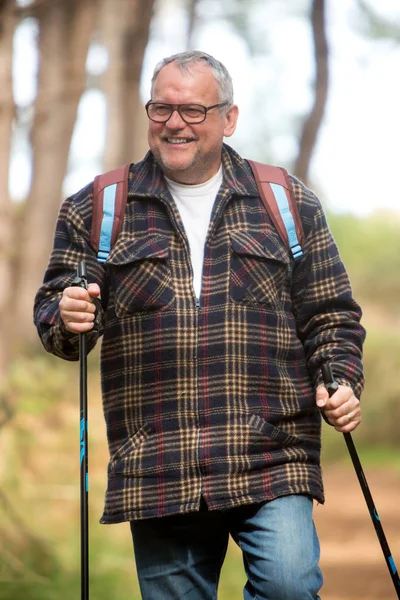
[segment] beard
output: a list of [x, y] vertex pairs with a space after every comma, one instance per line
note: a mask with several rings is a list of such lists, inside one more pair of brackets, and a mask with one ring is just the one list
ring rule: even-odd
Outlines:
[[171, 153], [157, 145], [150, 147], [155, 159], [166, 176], [171, 180], [188, 185], [202, 183], [211, 178], [218, 170], [221, 161], [222, 143], [205, 152], [198, 149], [193, 152], [188, 152], [184, 149], [182, 152], [173, 150]]

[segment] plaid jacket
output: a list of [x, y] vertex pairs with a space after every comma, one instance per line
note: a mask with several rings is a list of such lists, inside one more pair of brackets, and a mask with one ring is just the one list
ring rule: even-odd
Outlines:
[[206, 241], [201, 296], [198, 301], [194, 294], [188, 241], [178, 211], [164, 183], [162, 172], [149, 151], [144, 160], [130, 169], [128, 202], [122, 231], [105, 265], [100, 265], [90, 244], [92, 184], [86, 187], [63, 203], [57, 224], [54, 247], [42, 286], [35, 299], [34, 320], [45, 349], [67, 360], [78, 360], [78, 337], [65, 330], [57, 308], [64, 288], [72, 283], [79, 259], [87, 262], [89, 281], [98, 282], [102, 290], [95, 330], [86, 335], [91, 349], [102, 334], [101, 356], [103, 403], [110, 454], [103, 524], [198, 510], [202, 494], [210, 509], [226, 509], [237, 505], [273, 499], [282, 495], [304, 493], [324, 502], [320, 465], [321, 417], [315, 405], [315, 386], [321, 382], [320, 364], [333, 359], [337, 381], [351, 386], [359, 397], [363, 384], [361, 357], [365, 332], [360, 323], [361, 311], [353, 298], [347, 276], [317, 197], [294, 177], [293, 183], [305, 231], [304, 257], [291, 268], [287, 250], [277, 235], [263, 206], [248, 164], [225, 144], [223, 151], [223, 183], [217, 196]]

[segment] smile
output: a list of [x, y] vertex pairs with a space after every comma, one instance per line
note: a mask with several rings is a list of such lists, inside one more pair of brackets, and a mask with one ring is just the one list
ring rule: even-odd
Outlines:
[[186, 144], [192, 142], [190, 141], [194, 141], [192, 139], [184, 138], [167, 138], [166, 141], [171, 144]]

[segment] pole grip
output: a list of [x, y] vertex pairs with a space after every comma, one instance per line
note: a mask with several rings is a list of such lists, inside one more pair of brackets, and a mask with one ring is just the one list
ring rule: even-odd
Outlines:
[[75, 279], [72, 282], [72, 286], [76, 286], [81, 287], [85, 289], [88, 289], [87, 273], [85, 260], [84, 262], [83, 260], [78, 263]]

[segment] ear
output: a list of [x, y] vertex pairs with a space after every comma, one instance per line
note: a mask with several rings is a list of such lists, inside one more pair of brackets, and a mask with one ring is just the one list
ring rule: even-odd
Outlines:
[[225, 116], [225, 125], [223, 134], [226, 138], [232, 136], [236, 128], [237, 121], [239, 113], [238, 105], [233, 105], [227, 112]]

